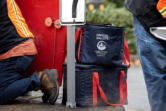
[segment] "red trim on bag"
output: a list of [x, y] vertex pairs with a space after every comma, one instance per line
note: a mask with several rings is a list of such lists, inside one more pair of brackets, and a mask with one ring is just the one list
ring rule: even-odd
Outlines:
[[75, 35], [75, 45], [77, 42], [78, 38], [80, 34], [80, 31], [83, 29], [79, 28], [78, 28]]
[[[120, 102], [122, 103], [118, 104], [112, 104], [108, 101], [106, 96], [104, 92], [99, 83], [99, 79], [98, 72], [94, 72], [93, 75], [93, 105], [95, 106], [97, 103], [97, 88], [98, 86], [99, 90], [102, 100], [108, 105], [117, 106], [121, 106], [125, 104], [127, 97], [127, 92], [124, 91], [127, 91], [127, 84], [124, 84], [123, 86], [123, 80], [122, 76], [123, 78], [125, 76], [125, 72], [121, 71], [120, 86]], [[126, 82], [124, 82], [124, 83], [128, 83]], [[123, 89], [124, 88], [126, 89]]]
[[78, 61], [80, 61], [80, 52], [82, 39], [82, 29], [80, 28], [78, 28], [75, 35], [75, 45], [78, 41], [79, 36], [80, 38], [78, 51], [77, 57], [78, 55]]
[[130, 63], [130, 54], [127, 42], [125, 38], [125, 31], [124, 33], [124, 49], [123, 62], [128, 65], [128, 69], [129, 68], [131, 64]]
[[93, 105], [96, 105], [97, 103], [97, 85], [96, 81], [97, 77], [96, 79], [96, 73], [94, 73], [93, 76]]
[[78, 61], [80, 61], [80, 53], [82, 41], [82, 29], [80, 32], [80, 39], [78, 52]]
[[97, 82], [99, 81], [98, 72], [94, 72], [93, 75], [93, 105], [95, 106], [97, 103], [97, 86], [98, 86]]
[[125, 78], [124, 80], [125, 76], [125, 71], [120, 71], [120, 79], [119, 83], [120, 93], [120, 103], [125, 104], [127, 97], [127, 82]]

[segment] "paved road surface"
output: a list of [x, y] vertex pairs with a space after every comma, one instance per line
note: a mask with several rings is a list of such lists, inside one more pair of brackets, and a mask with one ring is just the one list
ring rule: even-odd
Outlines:
[[149, 106], [147, 94], [144, 80], [143, 73], [141, 67], [131, 67], [128, 72], [128, 105], [124, 107], [127, 108], [132, 109], [136, 109], [142, 111], [150, 111], [150, 107]]

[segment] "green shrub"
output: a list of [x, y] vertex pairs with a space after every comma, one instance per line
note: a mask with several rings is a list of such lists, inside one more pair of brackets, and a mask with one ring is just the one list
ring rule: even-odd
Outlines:
[[110, 2], [109, 2], [103, 11], [102, 11], [98, 9], [96, 9], [92, 11], [89, 11], [87, 8], [87, 13], [86, 18], [87, 22], [94, 24], [111, 24], [115, 26], [121, 26], [125, 27], [126, 37], [127, 41], [129, 45], [130, 51], [130, 53], [135, 54], [137, 53], [136, 48], [136, 44], [135, 37], [133, 32], [132, 15], [126, 8], [122, 7], [117, 8], [115, 4]]
[[104, 0], [104, 4], [107, 5], [111, 4], [109, 3], [113, 3], [117, 6], [115, 7], [124, 7], [124, 1], [126, 0]]

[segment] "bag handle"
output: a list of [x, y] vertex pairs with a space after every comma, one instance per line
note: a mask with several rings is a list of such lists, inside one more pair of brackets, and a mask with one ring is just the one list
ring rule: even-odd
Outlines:
[[120, 77], [119, 86], [120, 90], [119, 88], [120, 92], [120, 103], [125, 104], [125, 103], [127, 99], [127, 82], [125, 78], [124, 80], [125, 76], [125, 71], [120, 71]]
[[127, 66], [128, 64], [128, 68], [129, 68], [131, 64], [130, 63], [130, 54], [127, 42], [125, 38], [125, 34], [126, 35], [124, 31], [124, 50], [123, 61]]
[[75, 44], [76, 44], [81, 31], [83, 30], [80, 28], [79, 27], [76, 31], [75, 38]]
[[98, 72], [94, 72], [93, 75], [93, 105], [95, 106], [97, 103], [97, 86], [99, 89], [99, 91], [102, 99], [106, 104], [116, 106], [121, 106], [125, 104], [127, 97], [127, 83], [125, 80], [123, 85], [123, 77], [125, 76], [125, 72], [121, 71], [120, 74], [121, 72], [120, 85], [120, 102], [122, 103], [118, 104], [112, 104], [108, 101], [106, 96], [104, 92], [99, 83], [99, 79]]
[[82, 36], [82, 29], [80, 28], [78, 28], [75, 35], [75, 44], [77, 44], [78, 40], [79, 36], [80, 37], [78, 50], [77, 57], [79, 58], [75, 58], [79, 61], [80, 61], [80, 52], [81, 48]]

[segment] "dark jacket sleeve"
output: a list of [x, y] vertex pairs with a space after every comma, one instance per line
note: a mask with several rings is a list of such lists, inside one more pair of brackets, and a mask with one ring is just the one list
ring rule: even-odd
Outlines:
[[164, 19], [163, 18], [159, 12], [158, 12], [156, 7], [158, 0], [126, 0], [125, 3], [127, 8], [140, 22], [149, 33], [149, 28], [151, 27], [166, 26], [166, 20]]

